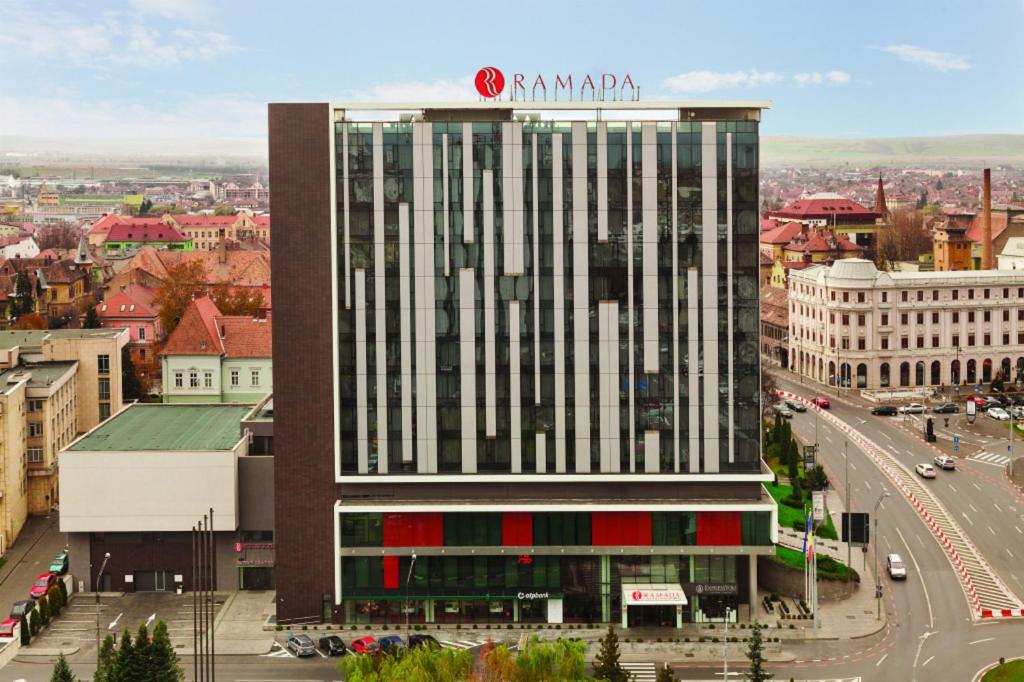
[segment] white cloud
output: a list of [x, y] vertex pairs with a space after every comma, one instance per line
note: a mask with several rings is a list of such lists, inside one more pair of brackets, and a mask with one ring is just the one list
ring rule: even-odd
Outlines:
[[837, 70], [833, 70], [824, 73], [820, 72], [807, 72], [794, 74], [793, 79], [801, 86], [828, 84], [826, 85], [843, 85], [849, 83], [851, 79], [850, 74]]
[[664, 86], [673, 92], [686, 92], [701, 93], [724, 89], [735, 89], [756, 87], [781, 81], [785, 78], [781, 73], [769, 71], [760, 71], [751, 69], [731, 72], [717, 72], [706, 70], [691, 71], [673, 76], [664, 81]]
[[366, 89], [346, 92], [337, 99], [354, 102], [413, 102], [426, 101], [430, 102], [447, 101], [455, 102], [464, 101], [469, 102], [478, 100], [479, 96], [474, 87], [472, 77], [468, 76], [458, 79], [441, 79], [430, 81], [407, 81], [375, 84]]
[[196, 19], [203, 18], [207, 15], [208, 7], [204, 0], [132, 0], [131, 4], [140, 12], [146, 14], [152, 14], [171, 19], [178, 19], [183, 18]]
[[960, 70], [966, 70], [970, 68], [970, 64], [966, 57], [954, 53], [937, 51], [909, 44], [895, 44], [875, 48], [893, 55], [904, 61], [920, 64], [939, 71]]
[[36, 66], [72, 66], [103, 70], [119, 66], [157, 67], [172, 66], [188, 61], [207, 60], [233, 52], [236, 48], [232, 37], [222, 32], [163, 28], [145, 23], [141, 18], [120, 12], [109, 12], [80, 17], [64, 12], [43, 12], [17, 2], [0, 4], [0, 26], [5, 27], [0, 37], [0, 48], [5, 48], [8, 62], [21, 60]]

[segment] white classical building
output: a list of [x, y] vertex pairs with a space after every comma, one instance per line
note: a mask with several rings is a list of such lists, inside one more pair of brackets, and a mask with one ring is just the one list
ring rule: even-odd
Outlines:
[[1024, 380], [1024, 271], [880, 272], [870, 260], [843, 258], [831, 266], [817, 265], [789, 274], [789, 367], [804, 376], [826, 384], [868, 389], [986, 383], [999, 376], [1009, 381]]

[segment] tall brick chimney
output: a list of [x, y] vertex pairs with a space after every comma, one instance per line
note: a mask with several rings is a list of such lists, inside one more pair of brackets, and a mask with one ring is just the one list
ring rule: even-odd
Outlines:
[[993, 269], [993, 244], [991, 220], [991, 171], [988, 167], [983, 170], [983, 197], [982, 214], [983, 244], [981, 269], [985, 270], [989, 270]]
[[224, 227], [220, 227], [218, 233], [218, 244], [217, 248], [218, 256], [218, 262], [222, 264], [227, 263], [226, 248], [226, 231]]

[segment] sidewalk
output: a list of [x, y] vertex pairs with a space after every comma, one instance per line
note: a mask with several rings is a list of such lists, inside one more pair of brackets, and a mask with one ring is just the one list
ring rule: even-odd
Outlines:
[[[215, 650], [217, 655], [257, 655], [269, 653], [274, 644], [274, 632], [268, 632], [262, 629], [269, 615], [275, 612], [275, 592], [237, 591], [228, 594], [224, 602], [220, 607], [214, 620]], [[183, 655], [194, 655], [194, 650], [189, 642], [177, 651]]]

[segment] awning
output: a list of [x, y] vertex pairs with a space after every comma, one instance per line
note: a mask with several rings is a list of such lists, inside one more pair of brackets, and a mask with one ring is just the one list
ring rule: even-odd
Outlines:
[[622, 584], [622, 604], [627, 605], [687, 605], [687, 600], [680, 584]]

